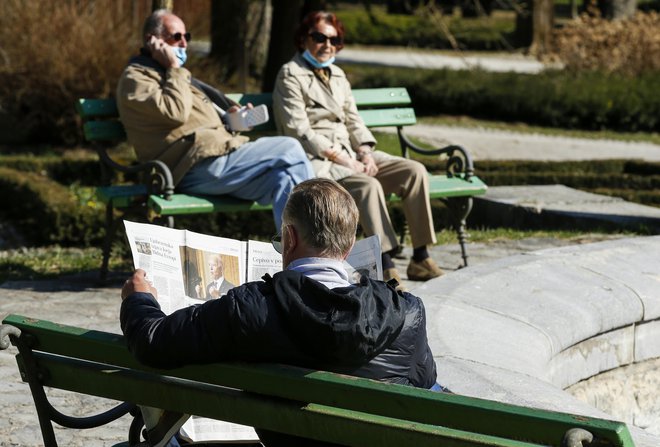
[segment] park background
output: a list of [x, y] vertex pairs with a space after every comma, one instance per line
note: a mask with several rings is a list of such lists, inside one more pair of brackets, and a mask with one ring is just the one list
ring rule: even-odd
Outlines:
[[[269, 91], [277, 69], [293, 55], [292, 33], [303, 12], [320, 8], [336, 12], [346, 26], [347, 48], [390, 48], [426, 51], [465, 57], [476, 54], [534, 58], [551, 67], [539, 73], [492, 72], [477, 68], [468, 70], [434, 70], [358, 65], [344, 65], [354, 88], [406, 86], [421, 122], [426, 123], [621, 140], [660, 142], [660, 21], [658, 0], [554, 1], [473, 0], [429, 1], [230, 1], [72, 0], [64, 1], [6, 0], [2, 3], [0, 63], [0, 280], [39, 278], [98, 269], [104, 206], [93, 196], [102, 176], [96, 153], [82, 138], [80, 123], [73, 106], [78, 97], [113, 97], [118, 76], [129, 58], [139, 50], [141, 22], [154, 6], [163, 3], [183, 18], [194, 37], [187, 66], [196, 76], [227, 91]], [[559, 184], [659, 207], [660, 165], [628, 159], [582, 162], [476, 161], [476, 173], [489, 185]], [[273, 229], [269, 219], [255, 219], [240, 214], [177, 219], [177, 226], [235, 238], [269, 239]], [[468, 221], [473, 240], [526, 237], [532, 228], [494, 228], [486, 222]], [[111, 268], [124, 271], [130, 266], [124, 237], [115, 237]], [[397, 142], [394, 135], [378, 134], [379, 148], [397, 153]], [[116, 158], [128, 162], [135, 158], [131, 147], [122, 143], [113, 150]], [[577, 229], [534, 228], [561, 237], [580, 237]], [[433, 204], [437, 229], [445, 228], [447, 221], [443, 205]], [[422, 160], [430, 172], [442, 172], [443, 163], [429, 156]], [[454, 239], [453, 231], [440, 231], [440, 242]], [[402, 225], [402, 214], [393, 208], [395, 224]], [[622, 232], [616, 228], [594, 228], [598, 232]], [[650, 230], [638, 227], [633, 234], [648, 234]]]

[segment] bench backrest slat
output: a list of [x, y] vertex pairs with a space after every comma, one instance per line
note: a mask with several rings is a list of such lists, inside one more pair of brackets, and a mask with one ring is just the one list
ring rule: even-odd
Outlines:
[[365, 379], [351, 378], [327, 372], [313, 371], [280, 365], [254, 365], [235, 363], [190, 366], [168, 371], [157, 371], [139, 365], [128, 351], [121, 336], [59, 325], [10, 314], [4, 322], [31, 334], [38, 340], [35, 350], [111, 365], [120, 368], [130, 368], [150, 374], [154, 373], [239, 389], [275, 397], [324, 405], [391, 418], [414, 421], [421, 424], [439, 425], [473, 433], [504, 438], [524, 439], [543, 444], [555, 444], [567, 429], [581, 427], [604, 439], [609, 439], [612, 446], [633, 446], [627, 427], [622, 423], [522, 407], [462, 396], [435, 393], [415, 388], [386, 384]]
[[114, 118], [118, 116], [118, 111], [115, 99], [88, 99], [79, 99], [76, 104], [76, 108], [79, 115], [83, 120], [102, 118]]
[[49, 372], [43, 384], [65, 390], [123, 401], [128, 395], [133, 397], [133, 403], [224, 420], [311, 438], [318, 436], [327, 441], [356, 446], [375, 445], [398, 447], [402, 445], [436, 446], [441, 445], [468, 447], [490, 446], [495, 447], [541, 447], [536, 443], [522, 442], [483, 434], [466, 432], [438, 425], [423, 424], [413, 420], [384, 417], [379, 415], [301, 401], [286, 400], [244, 392], [230, 388], [206, 385], [201, 387], [190, 381], [167, 377], [155, 373], [108, 367], [108, 365], [70, 359], [37, 352], [36, 357], [41, 368]]
[[[377, 88], [375, 89], [355, 89], [353, 92], [360, 114], [368, 127], [379, 127], [406, 126], [416, 124], [416, 119], [414, 109], [409, 107], [403, 107], [411, 104], [410, 96], [405, 88]], [[79, 115], [85, 122], [83, 126], [85, 139], [90, 142], [109, 142], [127, 139], [122, 123], [118, 119], [118, 112], [116, 102], [112, 97], [105, 99], [79, 99], [76, 106]], [[272, 132], [276, 130], [272, 111], [272, 93], [229, 93], [229, 98], [243, 105], [250, 102], [254, 105], [266, 104], [271, 112], [269, 122], [255, 128], [256, 132]]]
[[126, 140], [126, 135], [125, 130], [121, 122], [117, 120], [104, 120], [102, 121], [87, 121], [83, 126], [84, 135], [86, 140], [92, 142], [101, 142], [122, 140]]

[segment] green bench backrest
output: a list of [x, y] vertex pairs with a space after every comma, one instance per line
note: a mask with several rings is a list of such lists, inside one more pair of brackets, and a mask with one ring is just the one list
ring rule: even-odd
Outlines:
[[[257, 365], [225, 363], [160, 371], [140, 366], [128, 351], [122, 336], [67, 326], [11, 314], [3, 322], [17, 327], [33, 338], [40, 365], [48, 371], [44, 376], [45, 385], [83, 393], [143, 404], [277, 430], [308, 437], [321, 433], [327, 440], [355, 445], [378, 445], [389, 446], [414, 445], [530, 447], [544, 445], [559, 446], [564, 433], [571, 428], [582, 428], [594, 434], [602, 446], [634, 447], [633, 441], [624, 423], [522, 407], [457, 395], [444, 394], [319, 371], [276, 365]], [[199, 388], [189, 380], [211, 384]]]
[[[417, 123], [413, 108], [409, 107], [411, 101], [406, 88], [379, 88], [377, 89], [357, 89], [353, 91], [360, 114], [368, 127], [386, 127], [407, 126]], [[77, 104], [77, 112], [84, 122], [83, 128], [85, 139], [91, 142], [122, 141], [126, 136], [122, 123], [117, 120], [118, 112], [115, 99], [80, 99]], [[272, 111], [272, 95], [268, 93], [248, 94], [235, 93], [227, 95], [233, 100], [243, 105], [250, 102], [254, 105], [266, 104]], [[275, 127], [272, 112], [270, 122], [254, 129], [257, 131], [274, 131]]]

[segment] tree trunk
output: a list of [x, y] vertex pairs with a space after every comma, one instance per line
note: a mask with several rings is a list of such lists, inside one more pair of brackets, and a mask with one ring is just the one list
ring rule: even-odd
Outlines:
[[221, 76], [224, 81], [237, 74], [241, 90], [246, 91], [250, 75], [260, 76], [264, 67], [270, 35], [271, 19], [271, 9], [270, 0], [265, 1], [249, 0], [225, 0], [211, 2], [211, 49], [210, 56], [221, 66]]
[[552, 42], [552, 35], [554, 20], [554, 7], [553, 0], [534, 0], [532, 18], [532, 43], [528, 53], [535, 55], [541, 55], [546, 54], [551, 50]]
[[602, 16], [611, 20], [616, 20], [630, 18], [634, 15], [637, 9], [637, 0], [600, 0], [598, 3]]
[[516, 21], [515, 38], [517, 46], [525, 46], [529, 47], [529, 54], [538, 55], [548, 52], [551, 48], [552, 31], [554, 24], [554, 12], [552, 0], [528, 0], [521, 4], [521, 7], [516, 16]]
[[173, 0], [152, 0], [152, 11], [155, 11], [159, 9], [166, 9], [170, 11], [173, 10]]
[[301, 19], [301, 14], [304, 4], [304, 0], [271, 0], [273, 5], [271, 34], [266, 67], [265, 66], [262, 87], [262, 91], [269, 92], [273, 90], [277, 74], [281, 66], [290, 60], [295, 53], [296, 49], [294, 41], [294, 33], [298, 26]]

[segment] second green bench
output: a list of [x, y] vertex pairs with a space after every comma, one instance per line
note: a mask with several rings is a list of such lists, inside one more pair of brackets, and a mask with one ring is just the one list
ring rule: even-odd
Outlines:
[[[198, 196], [176, 193], [170, 170], [162, 162], [155, 160], [140, 164], [128, 165], [113, 160], [108, 152], [109, 145], [127, 140], [122, 124], [119, 120], [115, 99], [79, 99], [76, 110], [83, 121], [83, 129], [86, 140], [95, 144], [105, 173], [104, 186], [97, 188], [97, 197], [106, 204], [106, 240], [104, 244], [101, 274], [103, 278], [107, 271], [112, 236], [117, 222], [114, 210], [141, 209], [150, 220], [156, 217], [164, 218], [168, 226], [174, 226], [174, 216], [207, 213], [231, 213], [240, 211], [267, 210], [271, 207], [226, 196]], [[412, 142], [403, 132], [404, 127], [416, 124], [416, 117], [406, 88], [380, 88], [376, 89], [358, 89], [353, 91], [360, 114], [369, 128], [396, 127], [402, 156], [409, 157], [411, 151], [419, 154], [446, 157], [446, 173], [430, 176], [430, 198], [442, 200], [449, 209], [461, 249], [464, 267], [468, 265], [467, 242], [465, 230], [467, 216], [471, 210], [473, 196], [485, 194], [487, 187], [474, 173], [473, 162], [468, 152], [460, 146], [453, 145], [436, 149], [425, 149]], [[241, 104], [264, 104], [272, 108], [272, 97], [271, 93], [251, 94], [228, 94], [231, 99]], [[116, 172], [141, 175], [142, 180], [136, 184], [113, 184], [111, 179]], [[274, 132], [273, 120], [253, 130], [259, 131]], [[388, 200], [397, 201], [398, 197], [391, 195]]]

